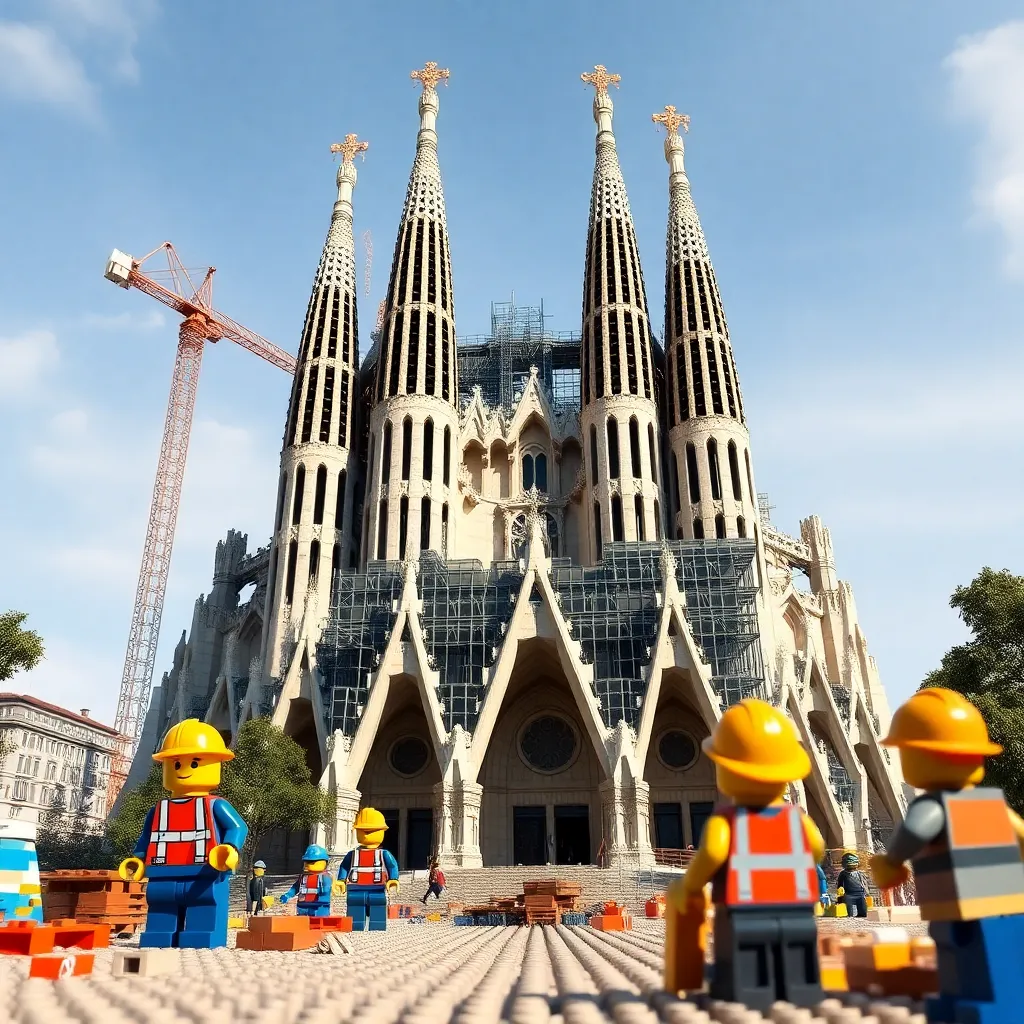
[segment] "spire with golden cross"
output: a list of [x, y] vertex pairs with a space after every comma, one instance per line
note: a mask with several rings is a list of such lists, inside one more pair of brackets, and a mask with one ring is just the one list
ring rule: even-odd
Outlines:
[[652, 121], [664, 125], [669, 136], [677, 135], [681, 126], [683, 131], [687, 133], [690, 122], [689, 115], [677, 113], [676, 108], [672, 105], [666, 105], [663, 112], [652, 114]]
[[598, 95], [603, 93], [607, 93], [608, 86], [613, 83], [617, 88], [622, 76], [608, 73], [606, 67], [602, 65], [596, 65], [593, 73], [584, 73], [580, 76], [582, 81], [595, 87]]
[[357, 141], [357, 135], [354, 133], [350, 133], [345, 136], [344, 142], [332, 144], [330, 148], [332, 153], [341, 153], [342, 157], [343, 163], [352, 163], [357, 153], [363, 154], [365, 160], [365, 152], [369, 147], [368, 141]]
[[423, 68], [419, 70], [415, 70], [410, 73], [410, 78], [414, 80], [419, 80], [422, 84], [424, 91], [431, 90], [443, 79], [447, 85], [451, 70], [438, 68], [437, 63], [432, 61], [428, 61]]

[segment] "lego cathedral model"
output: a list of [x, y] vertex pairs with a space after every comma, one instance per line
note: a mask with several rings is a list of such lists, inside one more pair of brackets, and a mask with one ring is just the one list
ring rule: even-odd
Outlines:
[[811, 773], [788, 794], [814, 818], [829, 847], [871, 848], [886, 838], [907, 807], [899, 768], [879, 742], [890, 724], [887, 700], [861, 630], [851, 588], [837, 577], [829, 533], [815, 516], [801, 522], [800, 539], [776, 531], [759, 502], [742, 392], [718, 285], [684, 166], [685, 117], [670, 106], [653, 118], [667, 131], [668, 203], [663, 342], [651, 328], [641, 261], [616, 150], [609, 86], [619, 81], [600, 66], [582, 78], [593, 90], [597, 132], [579, 332], [551, 333], [541, 309], [494, 304], [490, 337], [457, 339], [451, 258], [438, 150], [438, 85], [449, 73], [431, 63], [419, 71], [419, 131], [385, 298], [366, 355], [360, 358], [353, 223], [354, 159], [367, 145], [352, 134], [339, 146], [338, 195], [306, 313], [286, 423], [271, 543], [253, 553], [233, 530], [218, 546], [212, 592], [197, 602], [191, 632], [154, 695], [129, 785], [145, 772], [159, 737], [176, 721], [199, 716], [230, 741], [247, 719], [266, 714], [304, 747], [312, 775], [338, 797], [337, 819], [313, 838], [335, 852], [352, 848], [358, 807], [379, 807], [401, 869], [422, 868], [435, 853], [443, 866], [601, 863], [649, 867], [663, 851], [695, 846], [717, 796], [713, 767], [699, 749], [725, 710], [746, 696], [761, 697], [787, 712], [812, 759]]

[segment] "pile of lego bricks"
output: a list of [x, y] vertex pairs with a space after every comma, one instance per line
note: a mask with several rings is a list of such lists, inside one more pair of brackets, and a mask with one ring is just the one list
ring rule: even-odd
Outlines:
[[145, 881], [124, 881], [116, 871], [94, 870], [65, 870], [42, 873], [41, 880], [44, 917], [46, 921], [73, 919], [82, 924], [107, 925], [114, 934], [132, 934], [144, 923], [146, 912]]
[[579, 882], [557, 879], [524, 882], [523, 892], [519, 896], [501, 897], [492, 896], [488, 903], [475, 905], [448, 904], [453, 925], [503, 926], [525, 924], [586, 924], [587, 918], [582, 909], [582, 888]]
[[318, 945], [328, 932], [352, 932], [352, 917], [317, 917], [301, 915], [287, 916], [254, 915], [249, 918], [247, 928], [236, 933], [236, 949], [262, 951], [291, 951], [308, 949]]
[[846, 991], [867, 993], [873, 996], [922, 998], [938, 991], [937, 957], [934, 942], [926, 937], [910, 938], [903, 928], [880, 928], [873, 930], [843, 935], [835, 933], [820, 935], [818, 941], [822, 984], [826, 991]]
[[[72, 920], [58, 920], [43, 924], [30, 920], [0, 924], [0, 955], [27, 957], [31, 959], [29, 977], [57, 980], [68, 977], [93, 973], [94, 954], [88, 951], [109, 947], [110, 929], [106, 925], [85, 924]], [[73, 953], [56, 953], [56, 948], [77, 950]]]

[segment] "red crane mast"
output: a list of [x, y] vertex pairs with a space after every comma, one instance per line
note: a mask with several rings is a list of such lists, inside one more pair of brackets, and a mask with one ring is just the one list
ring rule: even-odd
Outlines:
[[[175, 529], [204, 345], [206, 341], [230, 340], [293, 375], [297, 364], [294, 357], [212, 307], [213, 266], [207, 269], [197, 288], [170, 242], [166, 242], [139, 260], [114, 249], [104, 276], [126, 290], [134, 286], [182, 315], [177, 351], [132, 618], [115, 723], [122, 738], [112, 765], [107, 804], [109, 811], [123, 785], [140, 738], [149, 701]], [[149, 268], [143, 273], [142, 266], [160, 251], [166, 255], [168, 270]]]

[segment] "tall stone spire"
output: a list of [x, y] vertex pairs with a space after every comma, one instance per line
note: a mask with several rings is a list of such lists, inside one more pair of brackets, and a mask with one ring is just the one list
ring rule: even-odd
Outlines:
[[684, 143], [679, 129], [688, 130], [689, 118], [670, 105], [651, 119], [667, 129], [664, 151], [669, 167], [669, 209], [666, 248], [665, 316], [669, 437], [673, 460], [670, 471], [675, 536], [685, 538], [754, 536], [757, 511], [749, 442], [740, 389], [718, 287], [684, 167]]
[[458, 427], [458, 389], [454, 305], [444, 197], [437, 153], [436, 121], [439, 105], [437, 85], [449, 78], [449, 71], [429, 62], [410, 76], [422, 86], [416, 151], [401, 218], [384, 309], [376, 372], [375, 405], [371, 418], [364, 559], [411, 559], [430, 548], [445, 556], [456, 529], [456, 479]]
[[588, 515], [591, 559], [600, 559], [604, 542], [655, 540], [661, 537], [661, 496], [658, 484], [659, 422], [654, 390], [654, 370], [646, 295], [636, 238], [612, 129], [613, 106], [607, 88], [621, 79], [598, 64], [593, 72], [581, 75], [582, 81], [596, 88], [592, 114], [597, 124], [596, 157], [590, 208], [583, 300], [583, 362], [581, 378], [582, 427], [587, 454]]
[[357, 547], [350, 535], [353, 509], [348, 484], [359, 351], [352, 196], [357, 177], [354, 157], [368, 150], [368, 143], [351, 134], [330, 149], [343, 158], [337, 174], [338, 192], [329, 229], [314, 281], [305, 319], [284, 436], [265, 617], [263, 662], [268, 678], [278, 678], [287, 667], [281, 664], [283, 644], [301, 621], [308, 601], [316, 601], [316, 621], [328, 614], [333, 573], [356, 565]]

